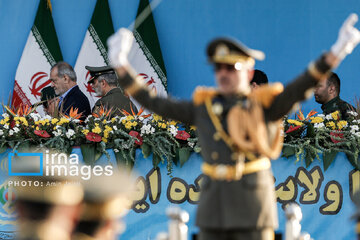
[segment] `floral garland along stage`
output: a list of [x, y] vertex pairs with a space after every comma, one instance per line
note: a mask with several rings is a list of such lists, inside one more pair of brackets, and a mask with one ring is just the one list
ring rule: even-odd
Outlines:
[[282, 155], [284, 157], [296, 156], [296, 161], [305, 160], [306, 168], [316, 159], [320, 160], [319, 154], [322, 154], [322, 160], [325, 171], [327, 169], [335, 158], [338, 152], [344, 152], [350, 162], [356, 169], [360, 170], [360, 161], [358, 161], [359, 154], [360, 134], [359, 128], [360, 124], [360, 120], [358, 118], [358, 113], [354, 111], [349, 111], [347, 115], [351, 116], [346, 120], [341, 120], [339, 110], [327, 115], [321, 114], [315, 115], [316, 111], [312, 111], [305, 117], [300, 110], [298, 115], [296, 113], [296, 119], [284, 118], [284, 143]]
[[[201, 152], [195, 133], [195, 126], [185, 126], [175, 121], [165, 119], [158, 115], [142, 115], [142, 109], [137, 114], [124, 112], [124, 117], [117, 116], [110, 119], [110, 112], [103, 108], [96, 114], [88, 116], [82, 125], [76, 110], [71, 110], [69, 116], [53, 117], [47, 115], [42, 117], [30, 108], [20, 108], [16, 113], [5, 106], [8, 113], [2, 114], [3, 119], [0, 120], [0, 152], [4, 152], [7, 148], [16, 149], [25, 149], [33, 146], [53, 149], [70, 154], [73, 146], [80, 146], [85, 164], [94, 164], [103, 153], [109, 158], [109, 154], [105, 149], [113, 149], [118, 165], [132, 168], [135, 161], [135, 150], [140, 147], [145, 158], [153, 153], [153, 165], [156, 166], [161, 162], [167, 165], [168, 174], [171, 174], [174, 163], [182, 166], [188, 159], [192, 151]], [[360, 121], [356, 112], [348, 112], [351, 117], [348, 121], [340, 120], [339, 111], [326, 115], [321, 114], [315, 115], [316, 111], [311, 111], [305, 118], [301, 111], [296, 115], [296, 119], [284, 118], [284, 143], [282, 157], [296, 156], [296, 161], [304, 160], [307, 167], [316, 159], [320, 160], [319, 154], [322, 153], [324, 169], [326, 170], [339, 152], [344, 152], [353, 166], [360, 170], [360, 161], [358, 161], [360, 138]]]
[[118, 116], [110, 118], [110, 111], [102, 109], [99, 114], [94, 114], [87, 117], [82, 125], [76, 110], [70, 112], [70, 116], [64, 116], [57, 118], [47, 115], [43, 117], [29, 110], [14, 112], [6, 108], [8, 113], [2, 114], [3, 119], [0, 120], [0, 152], [4, 152], [9, 147], [14, 150], [33, 146], [53, 149], [70, 154], [73, 146], [80, 146], [85, 164], [94, 164], [99, 157], [103, 154], [110, 158], [109, 154], [105, 149], [113, 149], [118, 165], [132, 168], [135, 161], [135, 150], [140, 147], [145, 158], [147, 158], [153, 152], [153, 165], [156, 166], [161, 162], [167, 165], [168, 175], [172, 172], [173, 163], [178, 163], [182, 166], [189, 158], [191, 151], [199, 152], [200, 148], [197, 143], [197, 139], [195, 136], [195, 127], [191, 126], [183, 126], [178, 122], [164, 119], [160, 116], [155, 114], [149, 115], [141, 115], [142, 110], [137, 114], [132, 115], [126, 112], [126, 116], [122, 117]]

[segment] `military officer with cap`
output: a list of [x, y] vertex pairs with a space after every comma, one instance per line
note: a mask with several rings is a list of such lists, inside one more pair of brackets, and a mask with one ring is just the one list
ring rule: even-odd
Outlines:
[[131, 100], [123, 94], [122, 90], [118, 86], [118, 82], [117, 77], [114, 70], [109, 66], [97, 67], [93, 67], [88, 66], [84, 67], [90, 72], [91, 77], [88, 82], [91, 84], [95, 92], [96, 96], [101, 97], [95, 104], [92, 110], [93, 113], [97, 113], [102, 106], [109, 111], [111, 108], [111, 117], [118, 115], [123, 115], [121, 110], [125, 110], [126, 112], [131, 113], [131, 108], [136, 112], [136, 108], [134, 104], [131, 104]]
[[357, 15], [353, 14], [346, 21], [340, 31], [338, 39], [329, 52], [310, 64], [306, 71], [283, 89], [282, 84], [265, 85], [252, 91], [249, 83], [252, 78], [255, 59], [263, 60], [265, 56], [261, 51], [253, 50], [232, 39], [220, 38], [214, 40], [207, 46], [207, 53], [209, 60], [214, 66], [218, 88], [197, 88], [194, 93], [193, 101], [182, 101], [160, 98], [151, 94], [129, 64], [127, 57], [133, 41], [133, 34], [128, 29], [121, 29], [108, 40], [110, 60], [120, 79], [121, 87], [144, 106], [160, 115], [197, 126], [197, 134], [202, 147], [201, 153], [204, 161], [202, 169], [205, 176], [201, 188], [201, 193], [197, 213], [196, 223], [200, 228], [199, 240], [273, 239], [274, 235], [273, 229], [277, 227], [277, 214], [273, 178], [271, 170], [270, 158], [274, 159], [278, 157], [282, 147], [281, 123], [283, 116], [289, 112], [294, 104], [305, 99], [319, 81], [326, 79], [327, 75], [360, 41], [360, 32], [353, 27], [357, 19]]
[[124, 223], [120, 221], [120, 218], [124, 216], [130, 208], [131, 204], [131, 196], [134, 186], [135, 181], [128, 172], [118, 170], [114, 172], [112, 176], [94, 176], [89, 180], [83, 182], [84, 190], [84, 199], [78, 223], [72, 236], [72, 240], [113, 240], [118, 239], [117, 237], [124, 229]]

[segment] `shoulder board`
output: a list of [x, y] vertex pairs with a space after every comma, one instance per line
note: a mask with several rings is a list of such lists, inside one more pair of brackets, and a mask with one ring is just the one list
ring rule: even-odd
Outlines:
[[215, 88], [200, 87], [197, 87], [194, 92], [193, 95], [193, 101], [195, 105], [199, 105], [204, 103], [206, 99], [211, 98], [212, 98], [219, 93], [218, 92]]
[[250, 97], [254, 99], [258, 102], [264, 107], [266, 108], [270, 107], [276, 96], [283, 92], [284, 88], [282, 84], [278, 82], [277, 83], [269, 84], [265, 84], [255, 89], [251, 92]]

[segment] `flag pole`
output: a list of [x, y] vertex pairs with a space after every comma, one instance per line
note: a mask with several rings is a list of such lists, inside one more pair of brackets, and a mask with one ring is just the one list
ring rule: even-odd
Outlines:
[[159, 4], [160, 4], [162, 0], [153, 0], [138, 16], [129, 26], [128, 28], [129, 30], [133, 29], [134, 30], [138, 28], [147, 17], [151, 14], [152, 10], [156, 9]]

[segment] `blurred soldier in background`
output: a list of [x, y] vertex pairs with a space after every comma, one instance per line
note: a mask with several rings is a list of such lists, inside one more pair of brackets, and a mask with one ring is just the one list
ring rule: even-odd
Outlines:
[[133, 191], [134, 181], [128, 172], [123, 172], [115, 171], [112, 176], [95, 176], [89, 180], [84, 182], [84, 200], [82, 204], [82, 208], [76, 228], [72, 236], [72, 240], [113, 240], [118, 239], [118, 235], [122, 233], [125, 227], [125, 225], [120, 218], [125, 215], [131, 206], [131, 192]]
[[[70, 238], [80, 211], [80, 204], [83, 198], [83, 187], [79, 183], [77, 178], [69, 177], [28, 176], [19, 176], [10, 179], [9, 184], [15, 191], [16, 200], [15, 204], [18, 215], [18, 234], [16, 239], [23, 240], [66, 240]], [[35, 162], [26, 158], [25, 161], [17, 160], [13, 160], [12, 165], [12, 169], [16, 169], [16, 172], [34, 173], [39, 172], [40, 164], [32, 164]]]

